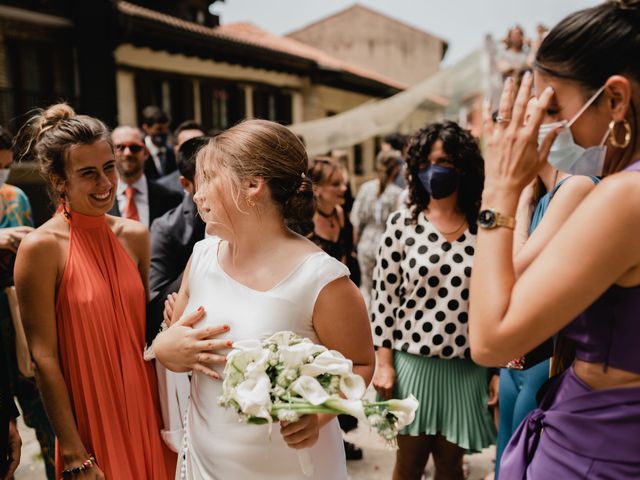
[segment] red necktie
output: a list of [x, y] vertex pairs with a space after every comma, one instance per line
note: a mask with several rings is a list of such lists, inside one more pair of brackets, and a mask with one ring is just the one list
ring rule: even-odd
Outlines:
[[125, 206], [124, 217], [133, 220], [140, 221], [140, 219], [136, 204], [135, 205], [134, 197], [137, 192], [135, 188], [129, 185], [125, 190], [126, 204]]

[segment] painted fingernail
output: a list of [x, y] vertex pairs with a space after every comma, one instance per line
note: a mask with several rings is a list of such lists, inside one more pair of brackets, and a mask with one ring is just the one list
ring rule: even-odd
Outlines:
[[530, 71], [526, 71], [524, 74], [523, 79], [527, 79], [528, 80], [531, 76], [532, 75]]
[[222, 328], [224, 329], [223, 330], [227, 331], [230, 330], [230, 326], [225, 324], [225, 326], [224, 324]]
[[233, 341], [230, 340], [226, 342], [226, 344], [228, 347], [232, 347], [233, 345]]
[[203, 306], [199, 306], [201, 307], [198, 307], [197, 312], [199, 312], [199, 313], [203, 311], [204, 311], [204, 307]]

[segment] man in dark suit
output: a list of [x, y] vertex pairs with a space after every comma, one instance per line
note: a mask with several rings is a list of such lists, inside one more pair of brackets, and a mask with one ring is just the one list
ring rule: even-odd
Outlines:
[[114, 206], [109, 213], [114, 215], [137, 220], [149, 227], [153, 220], [179, 204], [182, 199], [182, 195], [178, 193], [149, 180], [143, 172], [144, 165], [149, 153], [145, 146], [141, 132], [135, 128], [127, 126], [122, 126], [114, 129], [112, 136], [115, 152], [116, 165], [119, 175], [119, 179]]
[[[173, 148], [177, 159], [179, 155], [179, 150], [182, 144], [189, 139], [205, 135], [203, 127], [198, 123], [193, 120], [186, 120], [179, 125], [174, 132], [175, 144]], [[182, 175], [178, 168], [175, 171], [158, 179], [158, 183], [168, 188], [182, 193], [184, 190], [180, 182], [180, 178]]]
[[142, 112], [142, 121], [141, 126], [145, 135], [144, 139], [144, 143], [149, 153], [149, 156], [145, 164], [144, 172], [147, 177], [153, 180], [163, 177], [176, 170], [176, 164], [174, 151], [168, 141], [169, 133], [170, 118], [163, 110], [156, 106], [146, 106]]
[[164, 301], [168, 295], [179, 290], [183, 272], [190, 257], [195, 243], [204, 238], [205, 230], [205, 225], [198, 214], [196, 206], [192, 200], [196, 190], [194, 179], [195, 175], [195, 161], [197, 153], [209, 141], [209, 137], [199, 136], [188, 140], [183, 143], [178, 151], [177, 158], [178, 169], [181, 174], [179, 181], [186, 192], [181, 204], [154, 221], [151, 227], [151, 261], [149, 283], [151, 301], [148, 308], [147, 333], [147, 341], [149, 345], [158, 332], [163, 316]]

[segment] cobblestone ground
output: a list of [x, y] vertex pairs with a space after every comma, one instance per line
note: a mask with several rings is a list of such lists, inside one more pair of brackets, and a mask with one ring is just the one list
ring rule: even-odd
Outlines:
[[[388, 449], [382, 441], [367, 428], [360, 428], [346, 435], [346, 439], [364, 449], [364, 460], [348, 462], [349, 480], [390, 480], [394, 462], [394, 452]], [[20, 429], [23, 440], [22, 462], [15, 476], [15, 480], [45, 480], [44, 467], [39, 454], [39, 447], [33, 431], [21, 423]], [[492, 447], [478, 454], [467, 456], [466, 461], [469, 468], [469, 480], [480, 480], [493, 470], [493, 458], [496, 450]], [[433, 466], [431, 461], [425, 473], [424, 479], [431, 479], [433, 474]]]

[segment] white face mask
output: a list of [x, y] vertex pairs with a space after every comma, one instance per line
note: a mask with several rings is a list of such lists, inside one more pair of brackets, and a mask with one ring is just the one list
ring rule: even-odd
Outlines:
[[538, 140], [539, 145], [549, 132], [559, 127], [563, 127], [554, 141], [548, 156], [548, 162], [558, 170], [570, 174], [598, 176], [602, 175], [607, 148], [605, 142], [610, 133], [610, 129], [607, 130], [600, 144], [586, 149], [576, 144], [570, 128], [575, 122], [591, 105], [604, 90], [602, 85], [569, 122], [565, 121], [544, 124], [540, 125]]
[[8, 179], [10, 174], [10, 168], [3, 168], [1, 169], [0, 170], [0, 186], [4, 185]]

